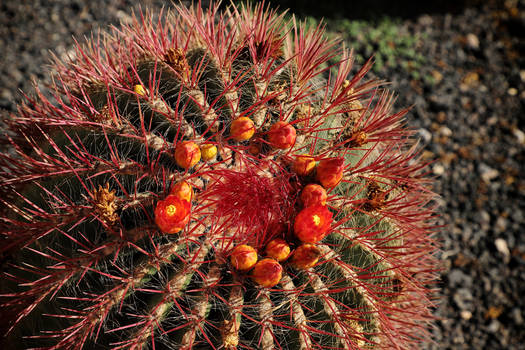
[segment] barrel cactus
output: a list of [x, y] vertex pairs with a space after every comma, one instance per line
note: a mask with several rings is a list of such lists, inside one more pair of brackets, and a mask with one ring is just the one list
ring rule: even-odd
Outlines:
[[1, 327], [8, 348], [95, 349], [324, 349], [415, 348], [428, 339], [436, 270], [433, 195], [412, 134], [403, 121], [407, 110], [392, 112], [393, 96], [380, 81], [363, 79], [372, 62], [354, 70], [352, 55], [338, 40], [325, 37], [322, 27], [310, 28], [263, 5], [230, 6], [221, 13], [217, 4], [206, 9], [177, 7], [159, 16], [144, 13], [111, 32], [78, 45], [75, 54], [64, 61], [55, 58], [51, 100], [38, 90], [8, 120], [8, 134], [0, 159], [0, 237], [3, 276], [0, 283]]

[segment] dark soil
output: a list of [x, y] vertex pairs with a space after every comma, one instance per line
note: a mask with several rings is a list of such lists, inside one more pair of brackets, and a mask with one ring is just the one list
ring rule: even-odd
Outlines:
[[[401, 20], [400, 25], [407, 34], [421, 36], [414, 48], [425, 57], [425, 63], [418, 71], [418, 78], [411, 72], [398, 66], [385, 68], [375, 74], [392, 82], [392, 87], [399, 95], [397, 107], [414, 105], [409, 117], [409, 124], [418, 130], [424, 149], [424, 157], [434, 161], [431, 170], [437, 180], [436, 191], [441, 194], [442, 215], [438, 222], [445, 228], [438, 234], [442, 244], [442, 301], [436, 312], [435, 343], [427, 346], [434, 349], [523, 349], [525, 342], [525, 181], [524, 171], [525, 157], [525, 1], [516, 0], [466, 7], [454, 8], [452, 14], [441, 11], [425, 14], [425, 9], [419, 8], [412, 18]], [[131, 0], [85, 1], [3, 0], [0, 5], [0, 110], [3, 115], [14, 111], [22, 98], [19, 89], [30, 93], [32, 78], [37, 79], [41, 88], [48, 80], [49, 49], [59, 56], [66, 55], [74, 43], [72, 36], [80, 38], [94, 30], [129, 19], [129, 13], [139, 5]], [[170, 4], [159, 0], [141, 1], [143, 7], [151, 7], [157, 10]]]

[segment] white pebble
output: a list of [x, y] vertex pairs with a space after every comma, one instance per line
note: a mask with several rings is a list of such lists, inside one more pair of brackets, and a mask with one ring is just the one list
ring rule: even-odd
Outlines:
[[466, 310], [462, 310], [460, 313], [461, 318], [465, 320], [467, 320], [471, 319], [472, 315], [472, 313], [470, 311]]
[[496, 179], [499, 175], [499, 171], [486, 165], [486, 164], [481, 163], [479, 166], [480, 173], [482, 180], [486, 183], [490, 183], [492, 179], [493, 180]]
[[479, 40], [477, 36], [471, 33], [468, 33], [466, 37], [467, 44], [470, 48], [477, 49], [479, 48]]
[[435, 164], [433, 168], [433, 173], [438, 176], [443, 174], [445, 172], [445, 168], [444, 166], [440, 164]]
[[524, 144], [525, 142], [525, 133], [519, 129], [517, 128], [516, 127], [513, 131], [514, 136], [519, 140], [517, 141], [521, 144]]
[[449, 128], [445, 126], [444, 126], [439, 129], [440, 134], [444, 135], [442, 136], [450, 137], [452, 134], [452, 130]]
[[504, 239], [500, 238], [497, 238], [494, 243], [496, 247], [496, 248], [504, 257], [505, 261], [508, 261], [510, 258], [510, 251], [508, 247], [507, 243]]

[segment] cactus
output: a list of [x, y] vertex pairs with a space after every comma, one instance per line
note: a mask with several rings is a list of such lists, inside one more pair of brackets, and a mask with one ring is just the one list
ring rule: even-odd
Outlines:
[[3, 277], [0, 283], [1, 327], [8, 348], [92, 349], [329, 349], [414, 348], [429, 338], [433, 291], [436, 275], [433, 195], [412, 134], [403, 121], [407, 110], [392, 112], [393, 94], [383, 88], [383, 81], [363, 80], [371, 61], [353, 73], [352, 55], [338, 40], [325, 38], [322, 27], [309, 28], [262, 5], [229, 6], [223, 13], [213, 4], [207, 9], [178, 7], [158, 17], [144, 12], [130, 23], [76, 47], [76, 53], [65, 62], [55, 58], [51, 100], [38, 90], [10, 118], [5, 150], [0, 156], [0, 231]]

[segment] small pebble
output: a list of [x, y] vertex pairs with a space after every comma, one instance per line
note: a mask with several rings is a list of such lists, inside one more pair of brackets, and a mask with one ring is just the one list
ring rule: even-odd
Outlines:
[[429, 131], [423, 128], [419, 128], [421, 129], [418, 129], [418, 134], [425, 143], [429, 143], [432, 139], [432, 133]]
[[439, 129], [439, 133], [444, 136], [448, 137], [452, 136], [452, 130], [449, 128], [445, 126], [443, 126]]
[[514, 321], [517, 325], [521, 325], [525, 322], [524, 321], [522, 314], [522, 311], [518, 308], [516, 307], [512, 309], [511, 314]]
[[513, 132], [513, 134], [517, 139], [520, 144], [524, 144], [525, 142], [525, 133], [519, 129], [518, 128], [514, 128], [512, 132]]
[[433, 168], [433, 172], [434, 174], [439, 176], [443, 174], [445, 172], [445, 168], [444, 166], [440, 164], [435, 164]]
[[496, 179], [499, 175], [499, 171], [490, 167], [483, 163], [482, 162], [479, 166], [480, 175], [482, 179], [485, 183], [490, 183], [492, 179], [493, 180]]
[[479, 40], [477, 36], [471, 33], [470, 33], [466, 35], [467, 46], [473, 49], [478, 49], [479, 47]]
[[510, 251], [508, 247], [507, 243], [504, 239], [500, 238], [499, 238], [494, 241], [494, 245], [495, 244], [497, 250], [503, 255], [506, 262], [508, 262], [509, 259], [510, 261]]
[[461, 318], [465, 320], [470, 320], [472, 317], [472, 313], [470, 311], [466, 310], [462, 310], [460, 313]]

